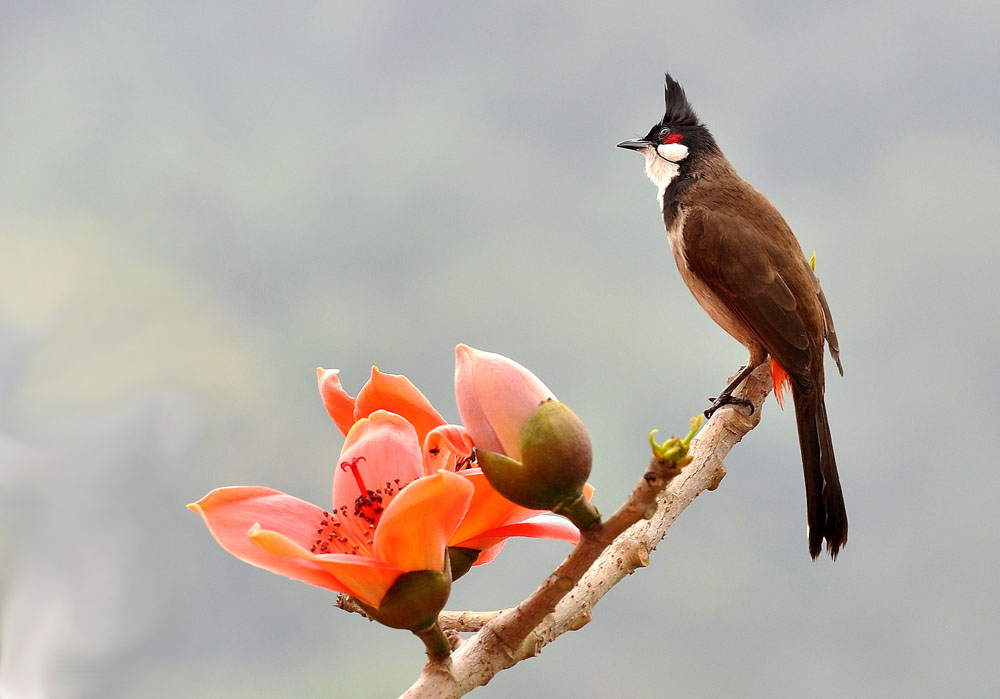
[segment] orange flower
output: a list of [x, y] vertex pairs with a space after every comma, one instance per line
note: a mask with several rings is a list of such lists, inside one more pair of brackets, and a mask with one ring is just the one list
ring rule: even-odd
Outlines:
[[418, 442], [422, 445], [431, 430], [447, 423], [444, 419], [432, 406], [426, 397], [404, 376], [384, 373], [372, 366], [371, 377], [355, 399], [345, 392], [339, 381], [339, 370], [318, 368], [317, 375], [321, 397], [328, 413], [343, 434], [347, 434], [356, 421], [366, 417], [379, 409], [397, 414], [409, 422], [416, 430]]
[[448, 424], [426, 398], [405, 376], [386, 374], [373, 367], [371, 377], [355, 398], [350, 396], [341, 386], [338, 369], [317, 369], [319, 389], [325, 407], [338, 428], [346, 434], [357, 421], [377, 410], [386, 410], [398, 414], [412, 424], [423, 446], [421, 463], [424, 474], [434, 473], [441, 469], [458, 473], [474, 486], [474, 492], [467, 513], [449, 540], [449, 546], [481, 551], [474, 565], [481, 565], [494, 559], [510, 536], [559, 539], [575, 543], [579, 540], [579, 530], [564, 518], [547, 512], [520, 507], [502, 497], [487, 481], [481, 470], [475, 466], [474, 447], [491, 448], [474, 441], [464, 426]]
[[461, 524], [476, 490], [469, 480], [447, 470], [424, 475], [416, 429], [401, 416], [383, 411], [374, 411], [350, 426], [333, 482], [333, 508], [329, 511], [276, 490], [259, 487], [230, 487], [217, 489], [187, 507], [202, 515], [210, 531], [221, 546], [239, 559], [281, 575], [350, 595], [375, 608], [403, 572], [444, 570], [447, 544]]

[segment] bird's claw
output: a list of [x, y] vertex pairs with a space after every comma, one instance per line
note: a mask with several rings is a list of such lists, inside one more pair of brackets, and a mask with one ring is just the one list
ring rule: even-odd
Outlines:
[[755, 411], [755, 407], [751, 401], [745, 397], [735, 396], [728, 394], [724, 394], [717, 397], [710, 397], [709, 400], [712, 401], [712, 405], [704, 411], [705, 418], [710, 419], [718, 409], [726, 405], [741, 405], [749, 408], [749, 415], [753, 415]]

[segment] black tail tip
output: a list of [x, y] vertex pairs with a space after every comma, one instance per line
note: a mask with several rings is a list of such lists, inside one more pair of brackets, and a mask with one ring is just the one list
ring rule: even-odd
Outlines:
[[809, 550], [812, 560], [817, 560], [823, 551], [825, 538], [826, 550], [831, 559], [835, 561], [841, 551], [846, 545], [846, 532], [843, 536], [829, 537], [825, 537], [821, 534], [816, 537], [810, 530], [809, 535]]

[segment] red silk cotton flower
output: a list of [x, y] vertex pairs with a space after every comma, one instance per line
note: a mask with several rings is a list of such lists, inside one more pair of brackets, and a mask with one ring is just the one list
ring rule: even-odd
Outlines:
[[356, 422], [378, 410], [385, 410], [401, 416], [412, 424], [422, 445], [421, 461], [424, 475], [441, 470], [456, 473], [474, 487], [472, 499], [464, 517], [449, 539], [448, 546], [479, 551], [474, 565], [481, 565], [493, 560], [510, 536], [559, 539], [575, 543], [579, 540], [579, 530], [564, 518], [544, 511], [523, 508], [505, 499], [491, 486], [475, 463], [475, 443], [465, 427], [448, 424], [427, 399], [405, 376], [386, 374], [373, 367], [370, 378], [355, 398], [351, 396], [342, 388], [337, 370], [317, 369], [320, 394], [327, 411], [338, 428], [346, 434]]
[[416, 428], [400, 416], [386, 411], [374, 411], [350, 427], [333, 480], [332, 510], [327, 510], [279, 491], [261, 487], [229, 487], [216, 489], [188, 508], [201, 514], [212, 535], [225, 550], [248, 563], [288, 577], [350, 595], [377, 609], [388, 591], [402, 574], [414, 571], [442, 571], [445, 567], [446, 546], [465, 520], [475, 489], [472, 483], [450, 470], [424, 474]]

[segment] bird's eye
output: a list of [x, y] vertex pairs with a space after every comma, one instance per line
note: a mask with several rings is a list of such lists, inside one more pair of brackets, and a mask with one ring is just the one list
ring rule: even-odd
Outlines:
[[669, 129], [663, 129], [660, 134], [660, 140], [662, 144], [672, 144], [680, 142], [683, 138], [683, 135], [675, 132], [670, 132]]

